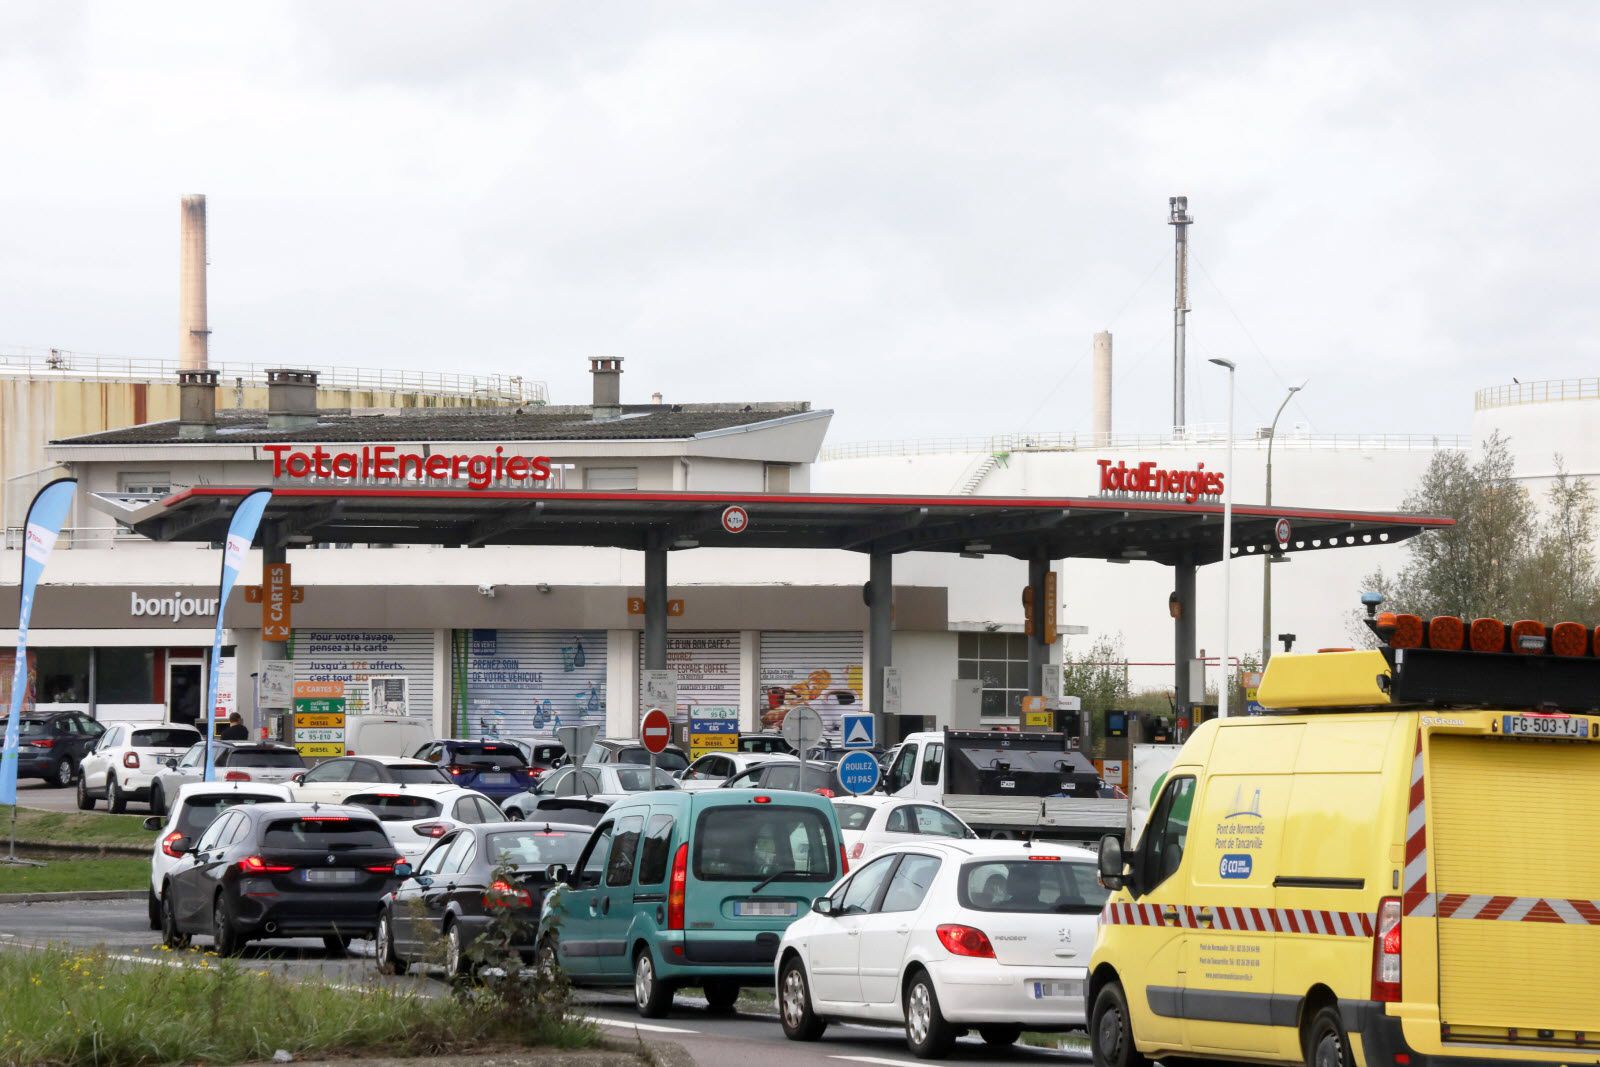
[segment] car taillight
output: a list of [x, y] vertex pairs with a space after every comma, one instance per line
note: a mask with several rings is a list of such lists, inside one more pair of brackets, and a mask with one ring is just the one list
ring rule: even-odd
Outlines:
[[140, 759], [138, 753], [130, 751], [123, 756], [123, 765], [127, 768], [138, 768], [140, 765]]
[[224, 777], [224, 781], [237, 782], [247, 782], [252, 780], [250, 774], [244, 771], [236, 770], [228, 770]]
[[374, 873], [394, 873], [396, 867], [406, 862], [405, 857], [401, 856], [388, 864], [368, 866], [367, 871]]
[[54, 739], [41, 739], [39, 740], [32, 740], [27, 742], [29, 746], [43, 749], [49, 749], [53, 747]]
[[173, 831], [163, 838], [161, 844], [162, 850], [165, 855], [174, 858], [180, 858], [181, 854], [173, 851], [172, 844], [184, 836], [180, 831]]
[[864, 850], [864, 841], [857, 841], [849, 851], [848, 858], [853, 859], [860, 859]]
[[1379, 905], [1373, 943], [1373, 969], [1371, 999], [1378, 1002], [1398, 1002], [1401, 998], [1402, 911], [1400, 898], [1383, 898]]
[[685, 929], [685, 913], [688, 851], [688, 844], [681, 844], [674, 856], [668, 892], [668, 930], [681, 930]]
[[947, 950], [954, 955], [967, 957], [994, 958], [995, 954], [992, 944], [984, 932], [975, 928], [958, 924], [942, 924], [936, 928], [937, 937]]
[[532, 907], [532, 896], [527, 890], [513, 885], [503, 880], [495, 880], [482, 898], [484, 908]]
[[238, 866], [241, 871], [248, 874], [275, 873], [286, 873], [294, 870], [294, 866], [284, 865], [268, 865], [260, 855], [246, 857], [238, 862]]
[[838, 795], [831, 788], [825, 787], [819, 787], [811, 791], [816, 794], [830, 799]]
[[442, 822], [423, 822], [414, 824], [411, 829], [419, 835], [434, 839], [442, 837], [449, 829], [451, 824]]
[[527, 772], [530, 777], [536, 778], [545, 773], [546, 768], [536, 767], [530, 767]]
[[458, 766], [451, 766], [447, 769], [452, 776], [458, 776], [464, 773], [462, 768]]

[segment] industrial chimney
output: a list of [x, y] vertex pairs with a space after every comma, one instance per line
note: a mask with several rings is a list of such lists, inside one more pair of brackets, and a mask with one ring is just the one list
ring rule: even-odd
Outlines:
[[207, 312], [206, 201], [203, 193], [184, 196], [181, 201], [180, 272], [180, 331], [179, 370], [199, 370], [208, 367], [208, 337]]
[[1094, 442], [1098, 447], [1109, 445], [1112, 432], [1112, 335], [1108, 330], [1095, 333], [1093, 341], [1092, 420]]
[[183, 369], [178, 372], [180, 399], [179, 438], [185, 440], [205, 439], [214, 436], [216, 421], [216, 395], [218, 371], [210, 369]]
[[293, 429], [315, 425], [318, 418], [317, 392], [318, 372], [312, 370], [279, 368], [267, 370], [268, 394], [268, 429]]
[[623, 361], [621, 357], [590, 357], [590, 368], [593, 379], [593, 417], [597, 419], [604, 418], [614, 418], [621, 415], [620, 382]]

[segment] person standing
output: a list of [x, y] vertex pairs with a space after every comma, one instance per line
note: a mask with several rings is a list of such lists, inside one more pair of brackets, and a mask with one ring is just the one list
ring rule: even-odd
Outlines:
[[236, 741], [248, 741], [250, 737], [249, 730], [244, 724], [241, 716], [238, 712], [234, 712], [229, 715], [227, 722], [220, 735], [221, 740]]

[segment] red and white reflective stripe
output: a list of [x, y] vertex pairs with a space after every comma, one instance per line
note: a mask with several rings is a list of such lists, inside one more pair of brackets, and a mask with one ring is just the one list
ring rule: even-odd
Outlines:
[[1579, 925], [1600, 925], [1600, 901], [1570, 899], [1446, 893], [1438, 896], [1438, 917], [1442, 919], [1467, 919], [1534, 922]]
[[[1282, 933], [1328, 936], [1372, 937], [1375, 929], [1375, 918], [1373, 914], [1301, 909], [1272, 909], [1225, 907], [1208, 909], [1190, 906], [1170, 907], [1155, 904], [1123, 903], [1109, 902], [1101, 912], [1101, 923], [1112, 925], [1152, 926], [1244, 932]], [[1203, 923], [1199, 917], [1208, 912], [1211, 922]]]
[[1406, 916], [1429, 917], [1435, 914], [1434, 896], [1429, 891], [1427, 873], [1428, 854], [1427, 847], [1427, 813], [1422, 745], [1422, 734], [1420, 728], [1417, 733], [1410, 787], [1410, 803], [1406, 827], [1405, 860], [1402, 901], [1403, 912]]

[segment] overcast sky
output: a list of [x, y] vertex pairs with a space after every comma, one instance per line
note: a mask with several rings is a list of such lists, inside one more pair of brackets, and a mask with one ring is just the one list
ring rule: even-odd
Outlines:
[[1187, 193], [1194, 217], [1190, 420], [1221, 421], [1224, 388], [1207, 355], [1239, 361], [1239, 428], [1266, 423], [1287, 383], [1311, 380], [1286, 419], [1323, 431], [1467, 432], [1474, 388], [1507, 381], [1595, 374], [1599, 345], [1595, 107], [1600, 95], [1600, 20], [1592, 3], [1309, 4], [867, 3], [429, 3], [108, 6], [8, 1], [0, 17], [0, 344], [134, 355], [175, 356], [179, 195], [203, 191], [210, 201], [212, 359], [518, 373], [549, 382], [555, 402], [587, 401], [586, 356], [625, 356], [625, 400], [805, 400], [837, 410], [831, 440], [1087, 428], [1090, 336], [1108, 326], [1117, 335], [1116, 429], [1157, 433], [1169, 424], [1172, 275], [1167, 196]]

